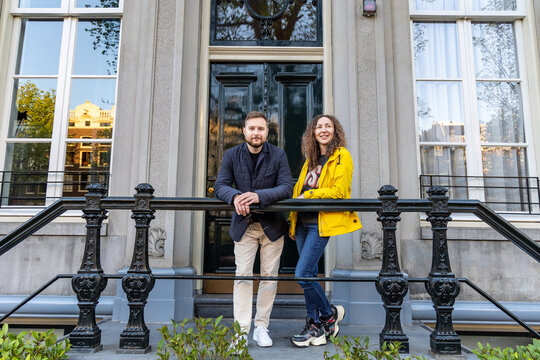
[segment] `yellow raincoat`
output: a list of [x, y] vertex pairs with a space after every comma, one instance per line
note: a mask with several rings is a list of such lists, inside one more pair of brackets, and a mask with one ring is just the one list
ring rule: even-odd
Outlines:
[[[351, 195], [351, 185], [353, 169], [353, 163], [351, 155], [344, 147], [340, 147], [331, 155], [322, 169], [319, 179], [319, 188], [306, 191], [303, 196], [307, 199], [348, 199]], [[338, 235], [355, 231], [363, 227], [356, 213], [352, 211], [340, 212], [325, 212], [321, 211], [318, 216], [319, 234], [322, 237]], [[299, 178], [294, 188], [293, 194], [293, 198], [298, 197], [301, 193], [303, 185], [308, 169], [308, 161], [306, 160], [301, 171]], [[292, 211], [289, 216], [290, 224], [289, 235], [294, 236], [295, 234], [297, 219], [297, 211]]]

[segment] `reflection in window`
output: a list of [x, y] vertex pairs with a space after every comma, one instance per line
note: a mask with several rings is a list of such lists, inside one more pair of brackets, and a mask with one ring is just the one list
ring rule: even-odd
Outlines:
[[5, 170], [3, 176], [2, 201], [2, 205], [8, 205], [41, 206], [45, 204], [45, 197], [49, 163], [50, 143], [9, 143], [7, 146]]
[[250, 0], [213, 0], [211, 45], [232, 44], [243, 41], [245, 45], [285, 45], [289, 42], [301, 46], [322, 46], [322, 41], [320, 1], [312, 0], [264, 0], [260, 1]]
[[475, 66], [476, 76], [481, 78], [492, 79], [496, 79], [515, 78], [519, 76], [516, 50], [515, 37], [512, 24], [504, 23], [477, 23], [472, 25]]
[[461, 82], [437, 82], [417, 81], [417, 108], [419, 139], [421, 141], [465, 142], [464, 123], [462, 115], [462, 105]]
[[70, 112], [69, 123], [71, 124], [68, 129], [68, 138], [74, 138], [101, 139], [108, 139], [112, 138], [112, 129], [114, 118], [114, 106], [109, 110], [104, 110], [87, 100], [86, 102], [77, 106], [72, 110]]
[[459, 0], [415, 0], [415, 9], [418, 10], [458, 10]]
[[111, 143], [95, 143], [71, 142], [66, 145], [64, 181], [70, 180], [73, 186], [63, 190], [63, 196], [80, 196], [87, 191], [85, 189], [88, 184], [93, 182], [108, 183], [108, 175], [110, 171], [110, 165]]
[[20, 0], [19, 3], [19, 8], [59, 8], [61, 5], [61, 0]]
[[52, 133], [52, 129], [54, 118], [56, 95], [56, 79], [16, 79], [14, 92], [16, 95], [13, 100], [14, 104], [12, 108], [9, 131], [9, 137], [18, 138], [50, 138]]
[[526, 204], [531, 201], [527, 197], [531, 195], [527, 190], [527, 178], [528, 174], [527, 170], [526, 151], [524, 148], [506, 147], [494, 147], [484, 146], [482, 149], [482, 160], [484, 176], [496, 176], [492, 178], [485, 179], [485, 200], [489, 206], [498, 211], [529, 211]]
[[473, 0], [473, 10], [490, 11], [513, 11], [517, 10], [517, 0]]
[[478, 81], [477, 84], [478, 109], [480, 125], [481, 139], [482, 143], [488, 142], [519, 143], [525, 142], [524, 126], [523, 121], [521, 105], [520, 86], [514, 82], [490, 82]]
[[97, 20], [87, 20], [78, 22], [74, 67], [73, 74], [78, 75], [112, 75], [116, 74], [117, 68], [118, 52], [120, 28], [120, 20], [109, 20], [99, 19]]
[[19, 51], [15, 73], [23, 75], [54, 75], [58, 74], [59, 59], [62, 33], [62, 21], [50, 20], [33, 20], [23, 19], [21, 25], [21, 30]]
[[429, 186], [438, 185], [442, 185], [448, 188], [450, 197], [455, 198], [468, 199], [467, 188], [467, 173], [466, 164], [465, 147], [451, 146], [421, 146], [420, 154], [421, 158], [421, 167], [422, 174], [433, 174], [440, 175], [431, 179], [430, 180]]
[[78, 8], [114, 8], [118, 7], [119, 3], [119, 0], [76, 0], [76, 5], [74, 5]]

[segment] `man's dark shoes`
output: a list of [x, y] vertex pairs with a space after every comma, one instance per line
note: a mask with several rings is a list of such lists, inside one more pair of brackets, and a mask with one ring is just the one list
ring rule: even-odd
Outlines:
[[335, 306], [331, 304], [332, 314], [327, 318], [321, 317], [321, 324], [326, 336], [327, 341], [331, 336], [337, 336], [339, 332], [339, 327], [338, 323], [343, 320], [345, 314], [345, 310], [343, 306], [339, 305]]
[[300, 334], [295, 335], [290, 339], [293, 344], [298, 347], [306, 347], [310, 345], [314, 345], [317, 346], [326, 344], [326, 338], [324, 330], [320, 323], [315, 323], [313, 319], [307, 317], [306, 324], [303, 330]]

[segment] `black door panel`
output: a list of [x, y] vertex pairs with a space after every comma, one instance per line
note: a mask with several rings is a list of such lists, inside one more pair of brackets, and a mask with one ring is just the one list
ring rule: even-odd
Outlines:
[[[270, 129], [267, 141], [285, 150], [294, 178], [298, 178], [303, 162], [301, 151], [301, 138], [307, 124], [316, 114], [322, 113], [322, 64], [230, 64], [211, 64], [208, 141], [207, 188], [211, 189], [215, 181], [224, 152], [228, 149], [244, 141], [242, 130], [244, 117], [251, 111], [259, 111], [267, 114]], [[211, 211], [206, 213], [205, 248], [204, 273], [234, 273], [234, 244], [228, 233], [231, 213], [224, 211]], [[293, 273], [298, 257], [295, 242], [286, 237], [285, 246], [281, 260], [280, 273]], [[259, 272], [259, 263], [256, 259], [255, 273]], [[324, 268], [322, 259], [319, 268], [322, 272]], [[213, 195], [208, 191], [207, 196]]]

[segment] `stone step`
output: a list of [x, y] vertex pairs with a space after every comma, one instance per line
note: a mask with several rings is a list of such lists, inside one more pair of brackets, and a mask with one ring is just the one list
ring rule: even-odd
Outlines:
[[[194, 302], [194, 311], [196, 316], [202, 317], [213, 318], [222, 315], [226, 318], [233, 318], [233, 301], [232, 294], [203, 294], [195, 297]], [[305, 303], [303, 295], [277, 295], [274, 304], [271, 316], [274, 319], [304, 319], [306, 315]], [[256, 306], [256, 297], [254, 294], [253, 303], [253, 315], [254, 317]]]

